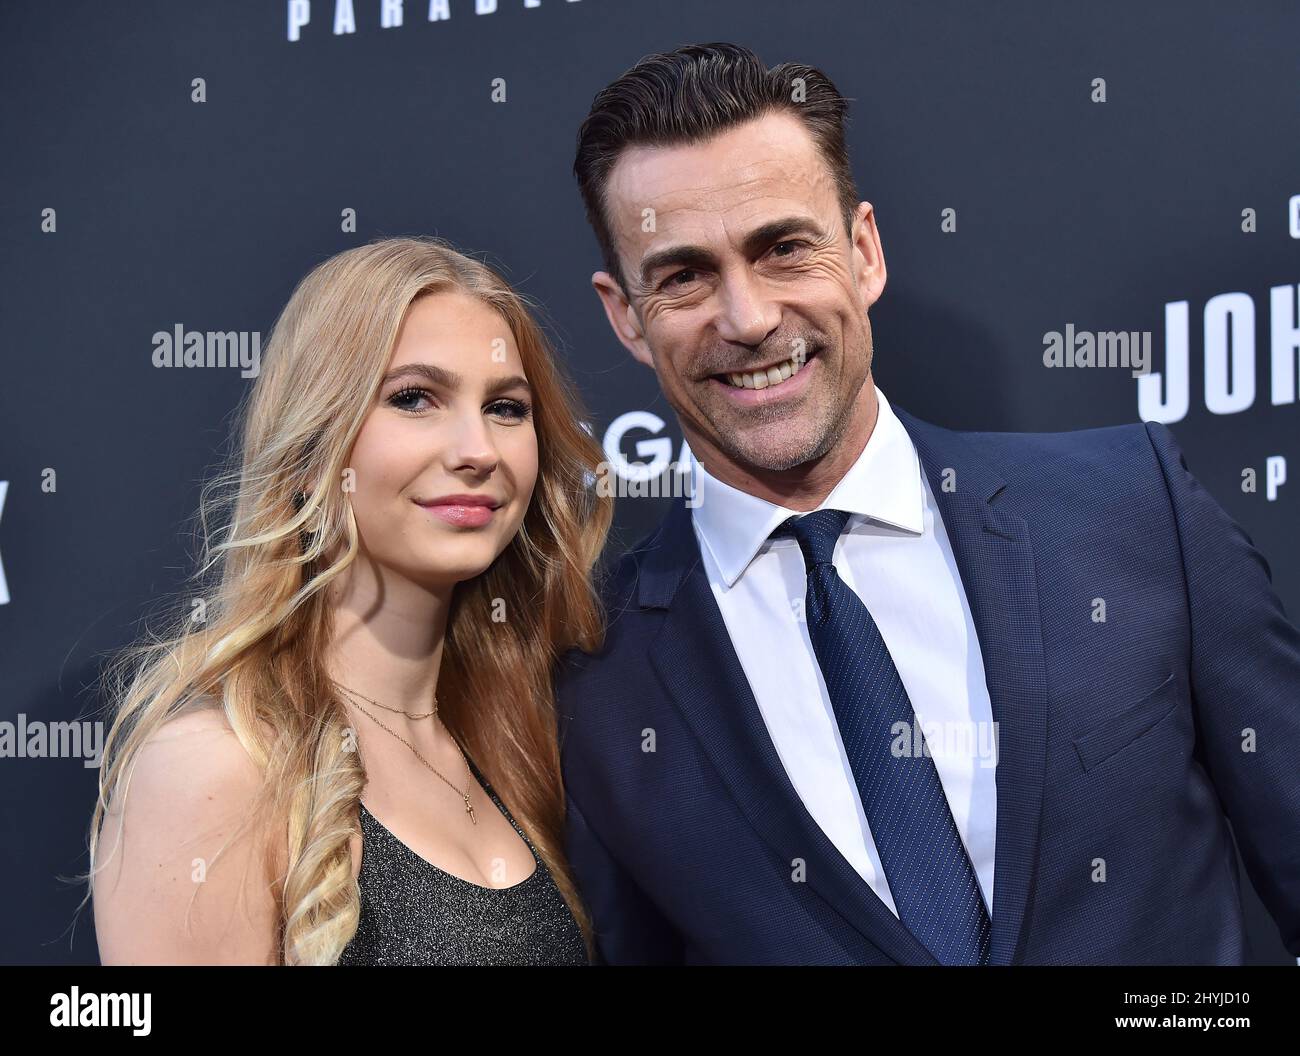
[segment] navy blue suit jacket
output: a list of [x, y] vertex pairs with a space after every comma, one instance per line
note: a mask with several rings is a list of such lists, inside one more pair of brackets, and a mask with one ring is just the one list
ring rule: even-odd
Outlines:
[[[963, 433], [925, 423], [894, 407], [918, 450], [952, 545], [978, 634], [998, 736], [996, 851], [990, 963], [1240, 963], [1245, 957], [1243, 913], [1231, 835], [1290, 952], [1300, 955], [1300, 634], [1283, 613], [1264, 558], [1193, 476], [1167, 427], [1140, 424], [1055, 434]], [[607, 963], [931, 964], [935, 962], [841, 855], [802, 805], [776, 753], [707, 581], [686, 503], [678, 498], [657, 531], [621, 559], [603, 585], [610, 629], [599, 653], [570, 652], [557, 668], [556, 687], [567, 804], [567, 852], [595, 925], [600, 954]], [[944, 469], [955, 470], [955, 490], [944, 490]], [[1093, 620], [1097, 598], [1105, 601], [1105, 622]]]

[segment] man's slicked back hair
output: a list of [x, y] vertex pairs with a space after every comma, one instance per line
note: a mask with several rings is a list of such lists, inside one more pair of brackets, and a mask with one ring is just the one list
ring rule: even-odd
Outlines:
[[773, 112], [785, 111], [799, 118], [808, 129], [836, 184], [846, 232], [850, 230], [858, 200], [845, 145], [847, 102], [827, 76], [813, 66], [786, 62], [769, 70], [752, 51], [728, 42], [684, 46], [673, 51], [647, 56], [596, 95], [589, 113], [579, 129], [574, 171], [590, 223], [596, 235], [607, 272], [628, 292], [608, 218], [606, 194], [609, 175], [623, 150], [635, 146], [670, 146], [703, 142], [724, 131]]

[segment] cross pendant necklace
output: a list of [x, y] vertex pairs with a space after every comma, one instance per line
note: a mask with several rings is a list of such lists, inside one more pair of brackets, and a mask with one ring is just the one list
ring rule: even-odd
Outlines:
[[[427, 761], [413, 745], [379, 720], [353, 698], [351, 703], [378, 725], [410, 748], [420, 762], [434, 773], [464, 799], [467, 814], [473, 824], [477, 825], [476, 815], [470, 800], [470, 789], [462, 790], [457, 787]], [[468, 762], [458, 742], [453, 735], [452, 741], [466, 766], [466, 771], [471, 783], [469, 787], [473, 787], [473, 777], [470, 773]], [[351, 691], [339, 684], [342, 689], [346, 690], [355, 697], [355, 691]]]

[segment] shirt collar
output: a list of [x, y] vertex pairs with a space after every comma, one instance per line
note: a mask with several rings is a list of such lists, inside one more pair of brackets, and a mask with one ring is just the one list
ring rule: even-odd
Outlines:
[[[878, 418], [862, 452], [818, 509], [835, 508], [918, 535], [922, 534], [924, 499], [919, 460], [911, 438], [877, 386]], [[785, 518], [799, 513], [734, 488], [709, 474], [691, 453], [690, 462], [694, 481], [692, 517], [700, 542], [708, 547], [727, 588], [733, 586], [775, 529]]]

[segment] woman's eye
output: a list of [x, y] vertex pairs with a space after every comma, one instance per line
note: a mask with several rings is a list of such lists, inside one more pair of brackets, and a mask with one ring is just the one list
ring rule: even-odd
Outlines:
[[490, 406], [493, 412], [518, 421], [528, 418], [531, 412], [531, 406], [523, 401], [512, 399], [504, 399], [493, 402]]
[[426, 390], [415, 387], [408, 387], [397, 392], [388, 398], [388, 403], [399, 410], [408, 411], [415, 411], [421, 409], [418, 405], [418, 400], [432, 397]]
[[[386, 402], [391, 406], [403, 412], [416, 413], [426, 410], [432, 405], [434, 398], [430, 391], [417, 387], [407, 387], [391, 395]], [[499, 399], [486, 406], [489, 413], [518, 421], [526, 419], [532, 413], [529, 403], [513, 399]]]

